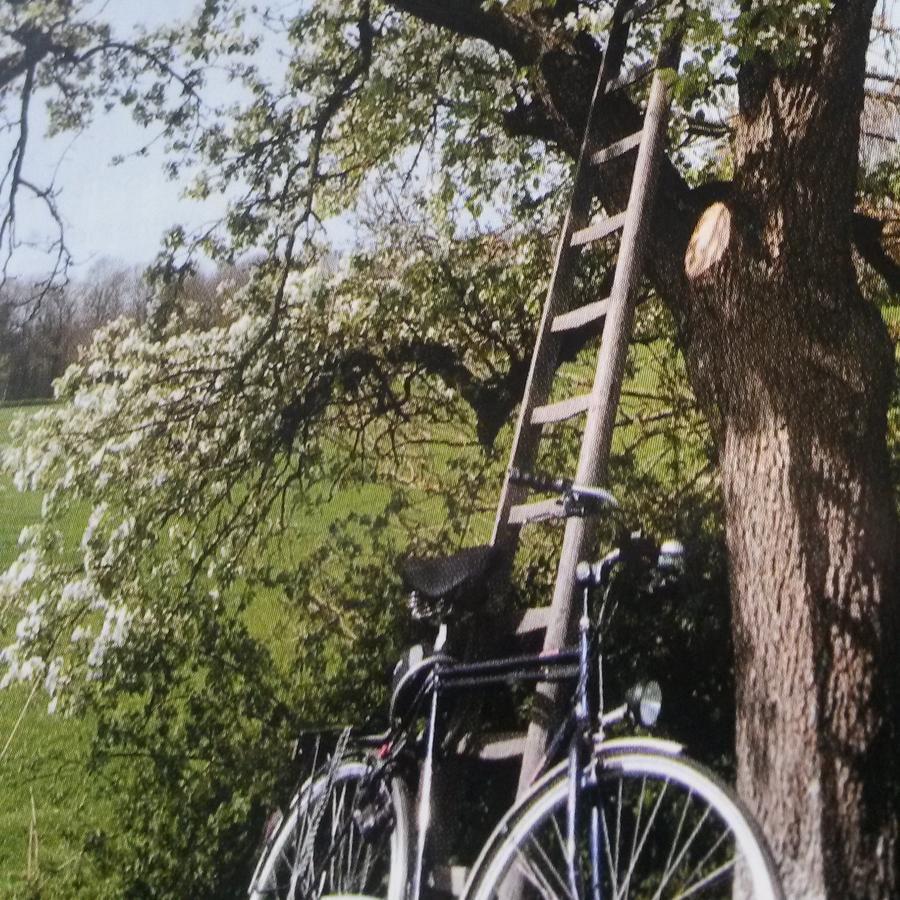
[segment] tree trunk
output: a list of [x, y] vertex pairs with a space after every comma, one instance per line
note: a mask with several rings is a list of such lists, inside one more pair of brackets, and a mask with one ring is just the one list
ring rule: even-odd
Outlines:
[[848, 248], [835, 241], [825, 253], [805, 254], [795, 241], [809, 210], [780, 206], [780, 229], [769, 226], [765, 245], [737, 212], [717, 203], [701, 221], [686, 260], [694, 280], [696, 308], [688, 353], [697, 389], [714, 410], [726, 509], [736, 655], [738, 788], [762, 824], [780, 864], [788, 898], [894, 898], [900, 895], [898, 832], [900, 757], [896, 749], [898, 681], [898, 531], [886, 446], [886, 416], [894, 370], [893, 350], [879, 313], [860, 297]]
[[727, 519], [738, 692], [738, 786], [772, 842], [789, 898], [895, 898], [900, 895], [898, 707], [898, 530], [886, 445], [886, 417], [894, 371], [893, 351], [880, 315], [860, 294], [850, 244], [870, 3], [837, 4], [818, 58], [805, 67], [773, 74], [758, 67], [745, 74], [736, 144], [737, 167], [731, 200], [702, 218], [685, 263], [693, 284], [681, 320], [695, 386], [716, 421]]
[[[663, 165], [649, 253], [651, 276], [673, 314], [695, 391], [717, 435], [725, 500], [733, 598], [738, 696], [738, 789], [760, 819], [782, 868], [788, 898], [900, 898], [900, 750], [896, 742], [900, 697], [898, 527], [887, 458], [886, 415], [895, 368], [892, 349], [879, 313], [860, 296], [851, 250], [866, 55], [875, 0], [833, 0], [826, 23], [800, 62], [783, 64], [758, 52], [741, 66], [732, 181], [691, 190], [672, 164]], [[396, 0], [394, 4], [438, 25], [493, 43], [532, 71], [532, 99], [506, 115], [507, 130], [548, 140], [574, 154], [596, 69], [596, 55], [542, 31], [541, 18], [469, 1]], [[634, 130], [638, 112], [626, 97], [608, 104], [598, 143], [607, 143]], [[599, 195], [609, 213], [622, 208], [630, 177], [626, 160], [605, 169]], [[452, 19], [466, 11], [465, 29]], [[687, 243], [699, 218], [693, 246]]]
[[[781, 861], [789, 897], [886, 897], [898, 895], [889, 866], [896, 848], [895, 808], [890, 801], [892, 722], [883, 687], [891, 663], [887, 647], [896, 647], [895, 630], [884, 604], [889, 588], [876, 573], [886, 570], [883, 503], [867, 495], [869, 479], [856, 467], [830, 455], [817, 437], [801, 436], [775, 419], [746, 433], [730, 428], [722, 465], [729, 507], [728, 530], [732, 562], [739, 682], [738, 711], [739, 789], [758, 813]], [[812, 484], [823, 488], [823, 496], [813, 496]]]
[[877, 443], [864, 434], [835, 447], [841, 426], [824, 398], [805, 395], [806, 414], [788, 420], [773, 411], [748, 424], [739, 416], [727, 423], [722, 459], [732, 577], [738, 684], [738, 789], [759, 817], [781, 863], [787, 895], [792, 898], [898, 897], [896, 876], [897, 829], [895, 720], [889, 687], [896, 664], [897, 641], [894, 560], [896, 554], [890, 485]]

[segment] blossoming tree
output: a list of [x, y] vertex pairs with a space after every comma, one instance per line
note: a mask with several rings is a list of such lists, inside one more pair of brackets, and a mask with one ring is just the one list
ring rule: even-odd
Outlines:
[[[7, 3], [0, 71], [3, 102], [57, 85], [90, 101], [108, 95], [134, 106], [143, 122], [160, 121], [173, 151], [171, 171], [200, 196], [219, 190], [232, 199], [227, 220], [199, 235], [173, 231], [159, 269], [172, 280], [197, 249], [225, 260], [265, 251], [222, 328], [185, 332], [165, 291], [147, 327], [110, 326], [57, 387], [64, 405], [41, 413], [11, 457], [21, 483], [46, 490], [45, 514], [5, 577], [5, 591], [23, 611], [5, 655], [7, 680], [42, 675], [51, 694], [93, 679], [112, 652], [182, 615], [186, 601], [237, 583], [272, 580], [270, 543], [289, 492], [328, 474], [330, 442], [366, 431], [353, 460], [388, 444], [443, 392], [473, 411], [481, 443], [492, 445], [521, 388], [530, 342], [529, 317], [539, 300], [553, 197], [578, 146], [611, 5], [601, 0], [359, 0], [266, 8], [209, 0], [197, 20], [124, 45], [79, 17], [77, 3]], [[900, 890], [898, 818], [898, 532], [886, 428], [896, 363], [884, 319], [861, 287], [861, 270], [896, 295], [899, 269], [884, 244], [883, 212], [896, 208], [896, 157], [863, 174], [858, 164], [867, 72], [878, 39], [875, 0], [709, 3], [662, 3], [643, 38], [647, 47], [678, 16], [686, 28], [687, 66], [679, 85], [679, 151], [664, 169], [650, 240], [650, 278], [672, 316], [694, 390], [714, 435], [725, 503], [736, 644], [738, 785], [770, 835], [791, 897], [892, 897]], [[359, 250], [340, 267], [309, 268], [339, 216], [360, 228]], [[66, 548], [53, 523], [76, 501], [93, 509], [79, 549]], [[602, 126], [606, 142], [634, 130], [638, 112], [631, 99], [617, 98]], [[229, 109], [205, 110], [204, 86], [224, 77], [241, 86]], [[600, 186], [605, 205], [621, 208], [629, 181], [625, 165]], [[700, 258], [690, 250], [713, 218], [719, 241]], [[463, 234], [478, 251], [451, 250]]]

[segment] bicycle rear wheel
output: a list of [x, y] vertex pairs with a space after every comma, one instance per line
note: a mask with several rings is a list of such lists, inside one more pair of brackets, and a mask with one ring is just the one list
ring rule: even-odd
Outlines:
[[[782, 900], [783, 896], [772, 860], [760, 831], [733, 792], [708, 770], [684, 758], [646, 749], [601, 749], [583, 774], [575, 865], [581, 897], [608, 900], [702, 898]], [[566, 854], [568, 776], [564, 765], [540, 782], [500, 823], [474, 867], [465, 895], [468, 900], [551, 898], [561, 900], [573, 897]]]
[[410, 839], [410, 814], [408, 793], [402, 781], [374, 771], [366, 762], [346, 761], [307, 782], [295, 796], [287, 815], [277, 827], [266, 845], [251, 882], [250, 900], [319, 900], [323, 898], [362, 897], [383, 900], [402, 900], [406, 887]]

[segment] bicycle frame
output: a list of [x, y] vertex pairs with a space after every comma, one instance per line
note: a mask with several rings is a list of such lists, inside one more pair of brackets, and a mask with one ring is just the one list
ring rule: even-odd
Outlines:
[[[426, 654], [420, 645], [409, 652], [392, 694], [387, 732], [354, 737], [355, 751], [365, 751], [366, 762], [350, 765], [343, 777], [352, 787], [352, 807], [341, 806], [311, 871], [328, 880], [325, 896], [349, 896], [342, 880], [345, 867], [353, 879], [357, 869], [340, 861], [332, 874], [331, 860], [351, 846], [349, 835], [358, 843], [389, 834], [392, 845], [385, 869], [374, 869], [376, 879], [388, 877], [391, 900], [422, 900], [431, 856], [440, 857], [440, 833], [433, 833], [435, 778], [441, 748], [455, 744], [454, 723], [466, 722], [443, 708], [445, 696], [499, 684], [572, 681], [571, 700], [525, 795], [501, 818], [469, 873], [466, 897], [516, 899], [526, 884], [544, 885], [542, 873], [518, 864], [547, 838], [553, 855], [551, 893], [595, 900], [606, 900], [607, 885], [618, 897], [620, 885], [627, 888], [651, 830], [671, 842], [668, 856], [652, 853], [642, 879], [659, 876], [657, 897], [685, 859], [687, 895], [743, 872], [753, 880], [754, 896], [775, 900], [783, 898], [775, 865], [759, 828], [727, 786], [701, 765], [677, 758], [683, 748], [671, 742], [639, 737], [607, 740], [607, 727], [628, 718], [651, 726], [659, 712], [659, 686], [652, 682], [633, 687], [620, 707], [604, 712], [602, 634], [619, 598], [611, 574], [618, 564], [653, 567], [665, 577], [684, 552], [675, 541], [658, 547], [638, 532], [597, 563], [580, 563], [575, 579], [584, 593], [576, 645], [556, 651], [459, 664], [445, 653], [446, 623], [440, 626], [436, 648]], [[278, 887], [275, 876], [306, 871], [306, 862], [291, 855], [290, 843], [301, 830], [299, 807], [260, 858], [262, 890]], [[657, 809], [672, 784], [671, 814], [678, 820], [673, 836], [666, 837], [666, 814], [655, 824]], [[328, 797], [332, 768], [307, 782], [317, 796]], [[685, 858], [702, 824], [711, 822], [710, 845], [697, 844], [695, 857]], [[419, 787], [415, 813], [410, 814], [407, 788], [414, 765]], [[647, 822], [639, 826], [647, 785], [657, 798]], [[696, 805], [697, 824], [682, 831], [689, 802]], [[341, 757], [348, 733], [344, 732], [330, 765], [343, 767]], [[591, 617], [592, 586], [604, 589], [595, 616]], [[619, 866], [622, 833], [632, 855]], [[535, 854], [539, 870], [548, 856], [540, 849]], [[448, 577], [441, 560], [431, 573]], [[368, 867], [360, 869], [360, 887], [368, 878]], [[377, 846], [375, 859], [384, 860], [384, 845]], [[409, 844], [414, 830], [415, 859]], [[713, 852], [727, 846], [724, 858]]]
[[584, 587], [582, 614], [579, 621], [577, 647], [550, 654], [531, 654], [471, 663], [458, 663], [443, 659], [436, 663], [403, 717], [387, 735], [379, 754], [387, 767], [396, 763], [406, 751], [416, 723], [428, 705], [424, 734], [424, 754], [421, 758], [419, 789], [416, 811], [416, 841], [408, 900], [420, 900], [426, 872], [426, 856], [432, 821], [432, 792], [435, 774], [436, 748], [440, 746], [441, 699], [452, 693], [490, 686], [517, 683], [576, 681], [575, 688], [568, 713], [558, 727], [535, 776], [535, 780], [548, 770], [566, 743], [570, 781], [568, 804], [567, 864], [570, 886], [575, 896], [584, 896], [576, 860], [579, 825], [586, 813], [590, 816], [589, 848], [594, 874], [590, 890], [591, 900], [601, 900], [599, 873], [601, 840], [600, 819], [596, 809], [583, 810], [578, 788], [596, 742], [603, 739], [604, 726], [623, 717], [624, 707], [603, 717], [601, 683], [600, 629], [590, 624], [589, 589]]

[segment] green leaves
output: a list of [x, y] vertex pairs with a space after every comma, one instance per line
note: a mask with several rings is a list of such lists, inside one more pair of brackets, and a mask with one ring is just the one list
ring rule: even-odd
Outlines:
[[[506, 451], [507, 424], [523, 389], [570, 166], [554, 146], [512, 134], [511, 112], [531, 109], [543, 78], [539, 65], [520, 67], [505, 49], [428, 25], [385, 2], [306, 2], [289, 11], [207, 0], [195, 21], [119, 41], [75, 3], [38, 3], [3, 7], [6, 40], [24, 21], [64, 37], [70, 50], [41, 64], [55, 128], [77, 128], [101, 104], [121, 104], [169, 143], [169, 171], [194, 196], [225, 195], [230, 205], [224, 220], [194, 235], [175, 225], [166, 236], [157, 273], [158, 302], [147, 325], [119, 321], [98, 332], [84, 358], [57, 383], [58, 403], [24, 424], [5, 460], [21, 487], [45, 492], [42, 521], [22, 535], [19, 556], [2, 578], [5, 678], [41, 681], [62, 709], [94, 708], [99, 718], [96, 764], [119, 778], [128, 827], [97, 838], [98, 853], [124, 861], [122, 883], [132, 895], [219, 896], [241, 882], [253, 851], [244, 841], [264, 814], [264, 798], [288, 780], [281, 750], [300, 723], [365, 719], [384, 697], [383, 666], [406, 629], [394, 562], [409, 547], [444, 550], [486, 539]], [[671, 322], [653, 305], [641, 312], [641, 346], [631, 368], [613, 474], [637, 518], [663, 529], [692, 530], [704, 541], [702, 597], [724, 606], [710, 442], [674, 348]], [[636, 37], [646, 51], [676, 19], [686, 25], [686, 54], [676, 98], [693, 123], [679, 134], [680, 161], [696, 181], [728, 173], [727, 148], [697, 149], [694, 133], [726, 135], [736, 106], [736, 81], [749, 65], [792, 67], [818, 52], [831, 3], [665, 4]], [[552, 53], [581, 53], [605, 27], [610, 3], [573, 3], [564, 17], [545, 0], [498, 0], [488, 5], [536, 28]], [[245, 260], [246, 281], [214, 323], [193, 324], [177, 280], [202, 253], [215, 260]], [[556, 559], [552, 538], [541, 538], [519, 561], [525, 591], [540, 592]], [[722, 640], [724, 611], [697, 629], [689, 616], [671, 611], [697, 651]], [[553, 471], [569, 471], [574, 440], [561, 429], [543, 463]], [[598, 253], [579, 287], [598, 297], [608, 261]], [[592, 375], [591, 360], [574, 352], [565, 376], [575, 385]], [[892, 190], [894, 169], [868, 172], [865, 187], [879, 194]], [[548, 106], [548, 136], [570, 127]], [[76, 540], [67, 539], [62, 523], [75, 518], [82, 524]]]

